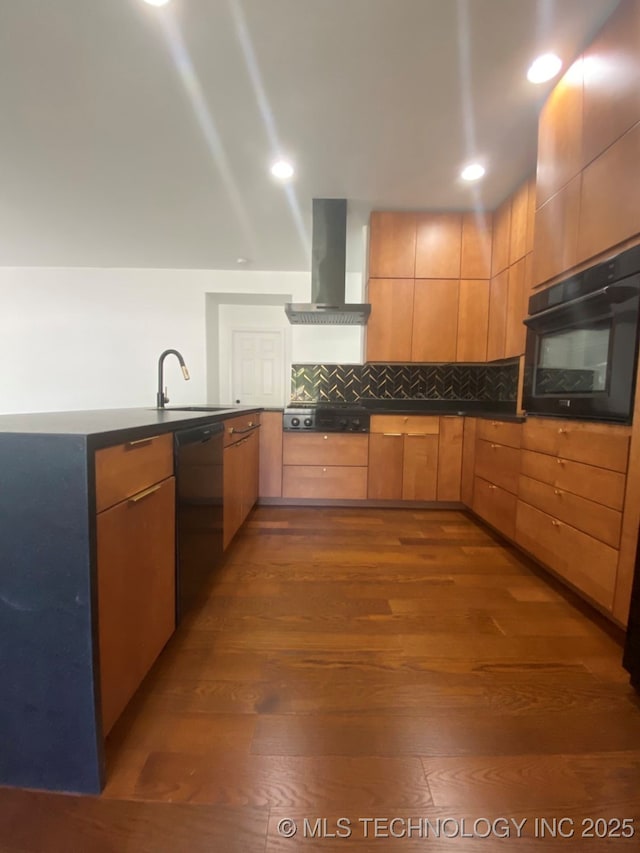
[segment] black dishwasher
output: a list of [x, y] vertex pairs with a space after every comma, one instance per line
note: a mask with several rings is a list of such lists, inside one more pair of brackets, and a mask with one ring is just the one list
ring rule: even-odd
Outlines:
[[174, 443], [176, 482], [176, 622], [180, 621], [201, 595], [221, 559], [223, 550], [223, 446], [224, 426], [220, 422], [183, 430], [175, 433]]

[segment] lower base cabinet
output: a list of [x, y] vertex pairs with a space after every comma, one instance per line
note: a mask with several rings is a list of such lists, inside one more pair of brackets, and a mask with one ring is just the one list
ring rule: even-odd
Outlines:
[[517, 496], [493, 483], [476, 476], [474, 481], [472, 509], [475, 513], [499, 532], [511, 540], [515, 539], [517, 502]]
[[519, 500], [517, 507], [515, 542], [600, 605], [611, 611], [614, 596], [618, 557], [618, 551], [569, 525]]
[[287, 498], [298, 498], [334, 500], [364, 500], [367, 496], [367, 468], [358, 466], [284, 466], [283, 473], [283, 495]]
[[256, 428], [237, 441], [226, 446], [223, 453], [223, 548], [227, 547], [244, 521], [257, 500], [259, 477], [259, 440]]
[[135, 692], [175, 629], [175, 479], [171, 477], [126, 499], [97, 515], [97, 557], [101, 701], [103, 733], [107, 734]]

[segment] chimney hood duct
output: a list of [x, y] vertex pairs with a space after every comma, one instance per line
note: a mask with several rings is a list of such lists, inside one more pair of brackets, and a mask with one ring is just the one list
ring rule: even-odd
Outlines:
[[366, 325], [371, 309], [371, 304], [345, 304], [345, 296], [347, 199], [313, 199], [312, 216], [312, 274], [311, 303], [287, 303], [284, 308], [291, 324], [322, 325]]

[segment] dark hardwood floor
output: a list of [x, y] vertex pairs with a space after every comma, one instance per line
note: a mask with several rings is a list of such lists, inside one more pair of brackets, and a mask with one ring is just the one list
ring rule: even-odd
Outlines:
[[[464, 513], [449, 511], [263, 508], [254, 510], [200, 608], [182, 625], [107, 741], [108, 784], [102, 797], [80, 797], [0, 789], [0, 850], [36, 853], [158, 853], [328, 851], [408, 851], [607, 850], [640, 848], [640, 704], [621, 665], [621, 648], [615, 637]], [[566, 819], [560, 825], [567, 838], [542, 837], [536, 819]], [[290, 818], [299, 824], [295, 838], [279, 834], [279, 821]], [[622, 818], [635, 821], [635, 838], [618, 837]], [[591, 819], [604, 819], [592, 829], [605, 838], [584, 837]], [[519, 822], [522, 837], [500, 817]], [[305, 837], [305, 818], [316, 837]], [[377, 825], [359, 818], [387, 819]]]

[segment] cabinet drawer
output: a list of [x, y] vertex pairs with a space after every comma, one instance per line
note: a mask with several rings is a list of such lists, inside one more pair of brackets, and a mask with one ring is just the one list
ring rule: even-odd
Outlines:
[[619, 548], [621, 528], [622, 513], [546, 483], [521, 475], [518, 495], [520, 499], [533, 506], [615, 548]]
[[370, 431], [378, 433], [423, 434], [439, 434], [439, 416], [408, 415], [372, 415], [370, 419]]
[[247, 414], [224, 420], [224, 426], [225, 430], [224, 437], [224, 446], [228, 446], [254, 430], [255, 427], [260, 424], [260, 412], [253, 412]]
[[616, 510], [622, 510], [624, 503], [626, 477], [621, 473], [533, 451], [522, 450], [521, 473], [536, 480], [540, 481]]
[[479, 477], [474, 478], [473, 506], [474, 512], [502, 534], [511, 539], [515, 539], [515, 528], [517, 499], [515, 495]]
[[629, 448], [629, 434], [627, 428], [610, 425], [593, 424], [581, 422], [530, 418], [523, 424], [522, 445], [526, 449], [545, 453], [619, 472], [626, 472]]
[[500, 486], [513, 494], [517, 494], [518, 482], [520, 471], [520, 450], [496, 443], [492, 443], [484, 440], [478, 440], [476, 448], [475, 469], [475, 474], [489, 482]]
[[285, 465], [283, 469], [283, 498], [348, 499], [367, 499], [367, 467], [362, 467]]
[[368, 466], [369, 439], [368, 435], [353, 435], [338, 433], [286, 433], [283, 440], [283, 464], [299, 466]]
[[160, 481], [173, 475], [173, 434], [167, 433], [162, 435], [129, 442], [99, 450], [95, 452], [96, 510], [100, 512]]
[[531, 554], [568, 581], [579, 590], [609, 610], [612, 608], [618, 559], [618, 551], [586, 534], [519, 500], [516, 519], [516, 542]]
[[477, 436], [482, 439], [491, 443], [496, 443], [516, 448], [520, 448], [521, 444], [522, 424], [485, 419], [479, 418], [477, 422]]

